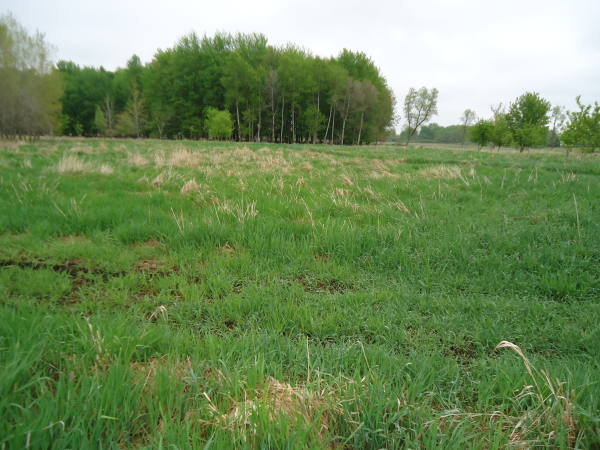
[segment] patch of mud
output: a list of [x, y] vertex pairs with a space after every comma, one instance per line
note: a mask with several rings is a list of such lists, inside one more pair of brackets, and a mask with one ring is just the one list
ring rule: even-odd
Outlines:
[[165, 263], [163, 261], [151, 259], [145, 259], [133, 265], [133, 270], [137, 272], [147, 272], [151, 273], [164, 272], [164, 267]]
[[84, 266], [85, 261], [78, 259], [71, 261], [67, 261], [63, 264], [52, 264], [41, 261], [24, 261], [6, 260], [0, 261], [0, 267], [6, 267], [13, 266], [21, 268], [30, 268], [34, 270], [45, 269], [49, 269], [59, 273], [65, 273], [72, 277], [79, 277], [84, 274], [99, 275], [107, 282], [108, 278], [126, 276], [126, 271], [121, 271], [113, 272], [98, 268], [88, 267]]
[[354, 285], [352, 284], [348, 285], [338, 280], [332, 279], [314, 279], [303, 276], [298, 279], [298, 283], [303, 287], [305, 291], [313, 293], [325, 292], [332, 293], [345, 293], [343, 292], [354, 290]]

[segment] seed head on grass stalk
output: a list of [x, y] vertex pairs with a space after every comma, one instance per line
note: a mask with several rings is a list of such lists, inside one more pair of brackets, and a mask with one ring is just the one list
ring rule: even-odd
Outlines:
[[[517, 402], [525, 398], [529, 398], [537, 402], [533, 409], [523, 410], [523, 415], [512, 431], [510, 440], [513, 444], [528, 438], [537, 428], [548, 439], [556, 438], [558, 429], [562, 427], [567, 427], [568, 431], [569, 448], [574, 448], [574, 444], [577, 438], [577, 424], [573, 414], [573, 409], [575, 398], [575, 391], [565, 392], [565, 383], [557, 379], [553, 380], [547, 370], [537, 370], [517, 345], [507, 341], [502, 341], [496, 346], [495, 350], [502, 348], [509, 348], [513, 350], [522, 358], [526, 369], [533, 381], [537, 392], [532, 391], [533, 386], [526, 386], [516, 398]], [[544, 393], [539, 384], [544, 386], [549, 390], [549, 394]]]

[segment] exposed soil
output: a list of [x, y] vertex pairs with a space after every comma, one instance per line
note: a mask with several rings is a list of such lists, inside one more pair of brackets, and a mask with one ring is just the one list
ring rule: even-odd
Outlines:
[[45, 269], [49, 269], [59, 273], [65, 273], [74, 278], [79, 277], [84, 274], [99, 275], [106, 281], [110, 278], [124, 276], [126, 275], [127, 271], [121, 271], [113, 272], [98, 268], [86, 267], [81, 265], [82, 260], [67, 261], [63, 264], [51, 264], [41, 261], [23, 261], [5, 260], [0, 262], [0, 267], [4, 267], [15, 266], [21, 268], [30, 268], [34, 270]]
[[348, 285], [337, 280], [317, 279], [310, 279], [304, 276], [303, 276], [298, 279], [298, 283], [308, 292], [320, 292], [325, 291], [331, 293], [343, 293], [349, 290], [354, 290], [354, 285], [352, 284]]

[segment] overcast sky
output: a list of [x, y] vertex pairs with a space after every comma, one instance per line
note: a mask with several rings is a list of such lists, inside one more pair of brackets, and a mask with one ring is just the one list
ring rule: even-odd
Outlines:
[[171, 47], [181, 35], [193, 30], [211, 35], [217, 30], [264, 33], [272, 46], [291, 42], [301, 45], [321, 56], [335, 55], [344, 48], [367, 53], [381, 70], [396, 95], [400, 114], [405, 95], [410, 87], [435, 87], [439, 89], [438, 116], [433, 120], [443, 126], [457, 123], [464, 109], [473, 109], [479, 116], [490, 117], [490, 104], [508, 103], [526, 91], [538, 92], [552, 103], [575, 109], [575, 96], [580, 95], [585, 103], [600, 101], [600, 0], [543, 1], [523, 0], [488, 1], [482, 0], [426, 1], [360, 0], [329, 1], [233, 0], [194, 1], [188, 0], [118, 0], [88, 1], [46, 0], [3, 0], [0, 13], [12, 12], [17, 20], [31, 32], [37, 29], [46, 33], [47, 40], [58, 47], [57, 59], [71, 60], [80, 65], [102, 66], [110, 70], [123, 66], [134, 52], [145, 62], [150, 61], [157, 49]]

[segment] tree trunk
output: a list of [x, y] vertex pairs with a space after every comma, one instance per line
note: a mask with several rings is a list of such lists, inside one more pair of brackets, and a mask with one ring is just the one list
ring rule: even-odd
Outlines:
[[284, 120], [284, 114], [285, 100], [285, 96], [283, 96], [282, 99], [282, 111], [281, 126], [280, 139], [280, 143], [283, 143], [283, 138]]
[[295, 116], [294, 112], [295, 106], [294, 95], [292, 98], [292, 139], [291, 143], [294, 144], [296, 143], [295, 128]]
[[362, 129], [363, 121], [364, 112], [362, 113], [361, 114], [361, 121], [359, 131], [358, 140], [358, 144], [360, 147], [360, 142]]
[[325, 136], [324, 139], [324, 144], [327, 144], [327, 138], [330, 125], [331, 121], [333, 108], [333, 103], [330, 109], [330, 112], [328, 120], [328, 123]]
[[318, 122], [320, 111], [320, 92], [318, 89], [317, 96], [317, 112], [315, 122], [315, 132], [312, 139], [314, 146], [316, 143], [317, 136], [318, 130]]
[[261, 123], [261, 111], [262, 111], [260, 99], [261, 99], [260, 94], [259, 92], [259, 97], [258, 112], [259, 114], [257, 128], [257, 141], [261, 142], [260, 141], [260, 137]]
[[335, 121], [335, 111], [336, 113], [335, 104], [334, 106], [333, 112], [332, 125], [332, 136], [331, 134], [332, 139], [331, 140], [332, 144], [334, 144], [334, 139]]
[[236, 108], [237, 114], [238, 132], [238, 142], [242, 141], [241, 140], [241, 127], [240, 123], [239, 106], [239, 101], [240, 100], [236, 99]]

